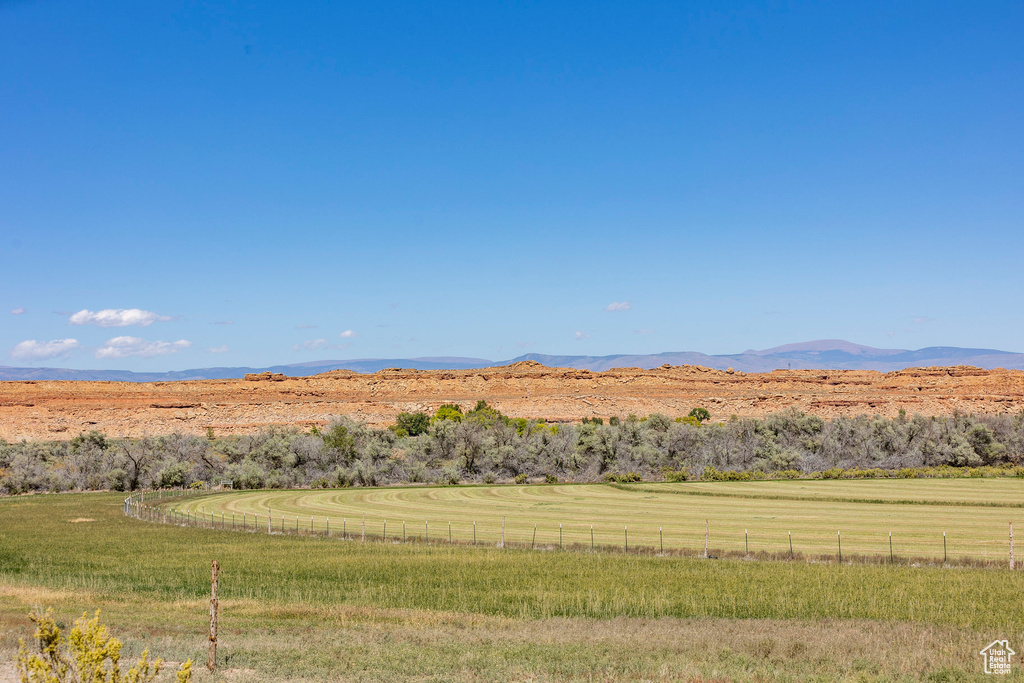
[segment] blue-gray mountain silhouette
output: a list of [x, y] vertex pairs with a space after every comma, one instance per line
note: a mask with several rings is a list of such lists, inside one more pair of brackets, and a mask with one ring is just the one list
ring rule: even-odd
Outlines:
[[136, 372], [112, 370], [78, 370], [54, 368], [28, 368], [0, 366], [0, 380], [164, 381], [241, 378], [244, 374], [268, 371], [293, 376], [307, 376], [338, 369], [369, 373], [392, 367], [425, 370], [448, 369], [471, 369], [506, 365], [516, 362], [530, 360], [552, 367], [565, 367], [602, 371], [617, 367], [655, 368], [664, 365], [700, 365], [717, 369], [731, 368], [745, 372], [766, 372], [777, 369], [831, 369], [893, 371], [911, 367], [969, 365], [985, 368], [1024, 369], [1024, 354], [991, 349], [948, 347], [931, 347], [915, 350], [873, 348], [839, 340], [820, 340], [781, 346], [764, 350], [750, 350], [737, 354], [710, 355], [698, 352], [670, 352], [643, 355], [623, 354], [600, 356], [528, 354], [504, 361], [455, 357], [429, 357], [402, 359], [372, 359], [326, 360], [258, 368], [242, 367], [218, 367], [166, 372]]

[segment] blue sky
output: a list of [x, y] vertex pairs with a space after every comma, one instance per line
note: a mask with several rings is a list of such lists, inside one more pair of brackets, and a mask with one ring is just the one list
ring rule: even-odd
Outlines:
[[0, 2], [0, 364], [157, 370], [218, 365], [264, 365], [332, 358], [462, 356], [507, 359], [527, 352], [597, 354], [694, 350], [724, 354], [818, 338], [839, 338], [880, 347], [971, 346], [1023, 351], [1024, 235], [1024, 4], [1019, 2], [707, 3], [342, 3]]

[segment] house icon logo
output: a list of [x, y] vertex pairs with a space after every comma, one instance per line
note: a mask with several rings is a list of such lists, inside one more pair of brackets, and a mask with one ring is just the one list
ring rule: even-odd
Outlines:
[[1011, 664], [1010, 659], [1015, 653], [1010, 647], [1006, 639], [994, 641], [979, 652], [984, 657], [984, 674], [1011, 674]]

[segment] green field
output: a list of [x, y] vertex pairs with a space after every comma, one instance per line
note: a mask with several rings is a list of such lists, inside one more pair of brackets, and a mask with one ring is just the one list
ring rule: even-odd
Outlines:
[[[243, 533], [145, 522], [122, 515], [123, 494], [59, 494], [0, 499], [0, 648], [8, 657], [30, 630], [25, 614], [32, 605], [52, 605], [65, 624], [85, 610], [103, 608], [105, 620], [135, 654], [148, 642], [154, 655], [174, 661], [205, 657], [210, 560], [221, 563], [221, 672], [198, 676], [201, 681], [467, 680], [936, 681], [984, 680], [977, 651], [997, 637], [1024, 644], [1024, 572], [987, 568], [698, 559], [671, 555], [540, 551], [496, 548], [493, 522], [479, 546], [413, 543], [347, 542], [319, 537]], [[549, 521], [578, 508], [577, 496], [599, 495], [597, 510], [609, 520], [626, 514], [643, 527], [644, 503], [654, 500], [651, 510], [678, 511], [673, 505], [707, 506], [704, 495], [679, 495], [687, 487], [645, 485], [625, 490], [608, 486], [477, 487], [319, 491], [242, 492], [177, 501], [190, 506], [295, 505], [334, 500], [361, 519], [361, 506], [390, 504], [407, 513], [422, 509], [453, 511], [452, 500], [465, 500], [463, 522], [487, 513], [491, 522], [514, 510], [547, 511]], [[1014, 489], [993, 489], [991, 499], [1013, 505]], [[805, 498], [795, 481], [772, 491]], [[943, 510], [943, 506], [898, 504], [897, 510]], [[890, 491], [902, 499], [916, 487], [909, 482], [894, 482], [909, 489]], [[777, 502], [806, 503], [755, 498], [752, 510]], [[1019, 508], [994, 509], [1005, 517]], [[724, 507], [740, 498], [711, 502]], [[700, 490], [748, 491], [745, 487]]]
[[451, 541], [465, 543], [474, 541], [483, 546], [500, 544], [503, 518], [506, 545], [575, 548], [639, 549], [703, 553], [706, 527], [711, 553], [789, 556], [791, 533], [794, 553], [815, 556], [838, 555], [840, 533], [844, 558], [889, 560], [891, 531], [893, 557], [915, 560], [981, 561], [1009, 563], [1009, 523], [1024, 531], [1024, 479], [893, 479], [889, 480], [711, 482], [659, 484], [432, 487], [366, 489], [227, 492], [173, 502], [169, 508], [229, 527], [266, 530], [269, 512], [272, 529], [362, 537], [364, 520], [367, 536], [374, 539]]

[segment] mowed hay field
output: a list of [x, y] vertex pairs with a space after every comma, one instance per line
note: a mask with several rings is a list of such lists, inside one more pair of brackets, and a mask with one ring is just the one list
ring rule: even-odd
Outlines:
[[635, 550], [703, 553], [706, 532], [710, 554], [789, 558], [791, 538], [794, 556], [838, 558], [841, 537], [844, 560], [877, 561], [965, 561], [1009, 564], [1009, 523], [1024, 534], [1024, 480], [1014, 479], [912, 479], [829, 481], [696, 482], [657, 484], [417, 487], [374, 489], [228, 492], [171, 502], [168, 508], [225, 528], [266, 530], [269, 513], [273, 530], [363, 538], [363, 530], [370, 539], [471, 543], [496, 546], [504, 538], [507, 545], [571, 549]]
[[[341, 541], [331, 537], [234, 532], [147, 522], [123, 516], [123, 494], [59, 494], [0, 499], [0, 650], [8, 659], [31, 630], [25, 615], [33, 605], [52, 605], [59, 620], [69, 623], [84, 610], [102, 609], [104, 621], [126, 641], [126, 654], [138, 654], [145, 642], [153, 655], [177, 662], [189, 656], [205, 662], [211, 559], [221, 562], [220, 670], [213, 677], [199, 670], [201, 681], [467, 680], [904, 681], [985, 680], [978, 651], [997, 637], [1024, 643], [1024, 572], [988, 568], [699, 559], [672, 555], [541, 551], [495, 547], [494, 536], [479, 545]], [[557, 494], [571, 497], [589, 489], [571, 486], [239, 492], [167, 502], [200, 506], [250, 504], [261, 496], [280, 496], [275, 505], [326, 494], [354, 507], [379, 497], [419, 495], [449, 510], [451, 496], [493, 496], [499, 521], [505, 495], [542, 502]], [[588, 487], [611, 496], [671, 496], [704, 505], [702, 496], [665, 493], [661, 484], [635, 487]], [[813, 494], [794, 488], [789, 493], [797, 504]], [[488, 506], [474, 501], [473, 510], [481, 514]], [[896, 503], [898, 509], [930, 506]], [[1017, 508], [995, 507], [1005, 516]]]

